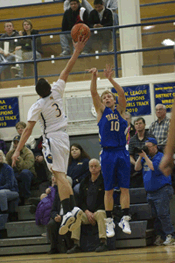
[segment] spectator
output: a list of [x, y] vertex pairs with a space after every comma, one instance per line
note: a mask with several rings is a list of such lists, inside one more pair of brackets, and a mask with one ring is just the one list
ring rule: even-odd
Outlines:
[[151, 123], [150, 127], [149, 128], [149, 132], [153, 134], [155, 137], [158, 143], [158, 146], [159, 150], [163, 152], [167, 141], [168, 133], [169, 128], [170, 120], [166, 115], [166, 106], [162, 104], [157, 104], [155, 109], [156, 111], [157, 120]]
[[[4, 62], [9, 62], [13, 61], [15, 57], [14, 52], [16, 48], [18, 41], [18, 40], [14, 38], [19, 35], [18, 31], [15, 30], [12, 21], [6, 21], [4, 25], [4, 29], [6, 33], [5, 33], [1, 35], [1, 39], [10, 37], [13, 39], [8, 40], [0, 41], [0, 62], [6, 63]], [[9, 69], [8, 71], [4, 71], [4, 74], [6, 79], [11, 78], [11, 73]], [[0, 73], [1, 75], [2, 71], [9, 67], [9, 65], [5, 66], [5, 65], [1, 66], [0, 67]], [[5, 45], [7, 45], [7, 49], [6, 47]]]
[[[90, 159], [89, 164], [90, 176], [86, 177], [81, 183], [80, 186], [80, 195], [81, 201], [80, 206], [81, 208], [84, 212], [82, 218], [82, 224], [90, 224], [94, 226], [97, 222], [98, 226], [100, 243], [99, 247], [97, 247], [95, 251], [97, 252], [101, 252], [109, 250], [108, 249], [106, 243], [106, 228], [105, 224], [106, 214], [104, 207], [104, 185], [103, 178], [101, 173], [101, 169], [100, 162], [96, 159]], [[67, 251], [68, 254], [74, 253], [81, 252], [80, 243], [80, 239], [81, 225], [79, 228], [72, 232], [71, 238], [72, 238], [74, 242], [74, 247]]]
[[134, 168], [136, 161], [139, 156], [138, 151], [137, 153], [136, 147], [142, 148], [145, 144], [145, 142], [149, 136], [150, 137], [156, 138], [152, 134], [145, 130], [146, 122], [145, 124], [145, 119], [141, 117], [139, 117], [134, 121], [134, 125], [137, 133], [130, 139], [129, 146], [129, 150], [131, 166], [131, 176], [130, 187], [141, 187], [143, 186], [143, 182], [142, 173], [140, 172], [135, 172]]
[[[60, 199], [58, 192], [57, 185], [56, 188], [55, 196], [53, 204], [50, 215], [50, 220], [48, 224], [47, 225], [47, 229], [48, 237], [50, 241], [51, 245], [51, 248], [48, 254], [55, 254], [61, 252], [62, 252], [61, 245], [62, 238], [61, 239], [59, 233], [58, 235], [59, 227], [60, 227], [63, 214], [63, 208], [61, 204]], [[68, 240], [69, 238], [68, 233], [65, 235], [61, 237], [63, 237], [67, 240], [67, 243], [69, 243]], [[70, 178], [68, 176], [67, 178], [70, 184], [72, 184], [72, 182]], [[69, 244], [67, 244], [67, 245], [69, 249]], [[59, 246], [59, 250], [58, 248]], [[59, 243], [61, 244], [58, 244]]]
[[[27, 38], [22, 38], [20, 41], [20, 46], [17, 47], [18, 51], [17, 51], [19, 56], [23, 58], [23, 60], [33, 60], [33, 42], [31, 37]], [[38, 35], [39, 33], [39, 31], [34, 29], [33, 28], [32, 22], [28, 19], [25, 19], [22, 24], [23, 30], [24, 31], [19, 31], [19, 35], [21, 36], [25, 36]], [[35, 38], [36, 42], [36, 57], [37, 59], [41, 59], [41, 54], [43, 53], [41, 43], [41, 39], [39, 36]], [[31, 64], [27, 64], [26, 68], [29, 76], [33, 75]], [[23, 76], [24, 66], [25, 65], [21, 64], [17, 66], [17, 70], [19, 68], [21, 75], [18, 76], [21, 77]]]
[[89, 174], [89, 162], [90, 158], [89, 156], [79, 144], [75, 143], [71, 145], [70, 149], [70, 153], [68, 167], [67, 175], [72, 178], [73, 182], [73, 188], [74, 192], [76, 195], [79, 194], [79, 189], [81, 181]]
[[[69, 9], [65, 11], [62, 22], [62, 31], [71, 31], [72, 28], [75, 24], [80, 23], [84, 23], [88, 25], [88, 14], [85, 8], [80, 6], [80, 4], [79, 0], [70, 0], [70, 7]], [[72, 42], [71, 34], [60, 34], [60, 42], [62, 50], [62, 53], [59, 55], [62, 56], [70, 55], [70, 47], [69, 42]]]
[[54, 176], [52, 176], [52, 186], [46, 189], [44, 193], [40, 196], [40, 201], [37, 206], [35, 217], [36, 221], [36, 225], [47, 225], [50, 219], [50, 215], [53, 203], [55, 197], [55, 193], [57, 189], [56, 184], [56, 180]]
[[35, 148], [32, 150], [34, 154], [35, 158], [35, 170], [37, 174], [37, 184], [39, 184], [39, 188], [42, 193], [45, 189], [45, 185], [46, 187], [47, 182], [51, 181], [51, 174], [52, 174], [49, 170], [45, 161], [42, 151], [42, 146], [43, 138], [41, 135], [40, 137], [37, 141]]
[[[85, 8], [86, 9], [89, 14], [93, 9], [91, 5], [88, 1], [89, 0], [81, 0], [81, 6]], [[70, 8], [70, 0], [65, 0], [64, 3], [64, 11], [65, 11]]]
[[8, 201], [18, 198], [19, 194], [18, 193], [18, 186], [13, 170], [6, 162], [4, 153], [0, 149], [0, 211], [1, 211], [0, 213], [8, 213]]
[[[28, 198], [29, 198], [31, 193], [30, 194], [31, 183], [34, 176], [36, 176], [35, 170], [34, 167], [34, 156], [31, 150], [24, 146], [20, 152], [20, 155], [16, 163], [16, 165], [14, 168], [15, 176], [18, 182], [19, 188], [19, 193], [21, 201], [21, 205], [28, 204], [30, 204]], [[20, 139], [20, 136], [18, 135], [14, 137], [13, 142], [13, 149], [8, 152], [6, 156], [7, 163], [11, 166], [12, 164], [12, 156], [16, 149]]]
[[118, 13], [117, 15], [118, 5], [117, 0], [103, 0], [104, 4], [104, 6], [112, 11], [113, 15], [113, 17], [114, 25], [118, 25]]
[[1, 139], [0, 140], [0, 151], [1, 149], [6, 156], [7, 151], [7, 147], [5, 141]]
[[171, 179], [171, 175], [165, 177], [159, 168], [159, 165], [163, 156], [163, 153], [159, 152], [157, 147], [157, 143], [156, 139], [148, 137], [148, 139], [145, 143], [148, 149], [148, 155], [143, 151], [139, 153], [139, 157], [135, 164], [135, 170], [143, 169], [143, 176], [144, 186], [147, 193], [147, 198], [148, 202], [151, 206], [152, 212], [153, 217], [155, 217], [154, 227], [156, 234], [156, 239], [154, 245], [170, 245], [175, 242], [174, 233], [174, 229], [171, 221], [170, 214], [170, 210], [169, 206], [170, 204], [170, 200], [173, 195], [173, 191]]
[[129, 112], [125, 112], [125, 118], [128, 123], [126, 138], [127, 142], [126, 147], [128, 151], [129, 146], [129, 142], [132, 136], [133, 137], [135, 135], [136, 131], [134, 126], [131, 122], [132, 117], [130, 113]]
[[[96, 28], [96, 29], [104, 27], [113, 26], [113, 17], [112, 13], [110, 9], [105, 8], [103, 1], [104, 0], [94, 0], [94, 10], [91, 11], [89, 17], [89, 24], [91, 28]], [[102, 52], [108, 52], [109, 50], [110, 39], [112, 38], [111, 30], [104, 30], [98, 31], [97, 29], [97, 33], [94, 31], [87, 44], [82, 54], [88, 54], [92, 48], [94, 44], [94, 42], [99, 43], [101, 43]]]
[[[26, 143], [26, 147], [32, 150], [35, 148], [36, 142], [33, 136], [30, 136]], [[21, 121], [19, 122], [15, 125], [15, 127], [19, 135], [21, 136], [22, 133], [26, 126], [26, 123], [25, 123]], [[10, 150], [14, 149], [13, 148], [13, 140], [10, 147]]]

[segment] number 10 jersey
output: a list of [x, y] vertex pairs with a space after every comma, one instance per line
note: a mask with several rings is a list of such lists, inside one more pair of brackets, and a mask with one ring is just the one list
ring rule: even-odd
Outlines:
[[111, 108], [106, 107], [100, 120], [98, 124], [99, 128], [99, 131], [100, 143], [102, 147], [114, 147], [125, 148], [126, 142], [126, 135], [127, 121], [121, 117], [121, 116], [115, 107], [114, 112], [110, 109]]

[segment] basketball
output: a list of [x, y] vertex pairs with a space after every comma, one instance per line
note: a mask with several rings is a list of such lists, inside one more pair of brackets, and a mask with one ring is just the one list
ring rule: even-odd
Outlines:
[[81, 36], [80, 39], [84, 36], [86, 37], [84, 38], [89, 38], [91, 34], [90, 31], [89, 27], [86, 24], [82, 23], [77, 23], [79, 24], [75, 24], [72, 29], [71, 32], [71, 36], [74, 42], [78, 42], [78, 37]]

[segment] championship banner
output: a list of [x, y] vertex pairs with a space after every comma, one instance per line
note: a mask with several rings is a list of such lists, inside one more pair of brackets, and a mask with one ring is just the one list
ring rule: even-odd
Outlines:
[[[125, 94], [125, 95], [127, 102], [126, 111], [127, 111], [133, 116], [140, 116], [147, 115], [151, 114], [150, 98], [150, 94], [149, 85], [139, 85], [135, 86], [123, 87]], [[116, 96], [116, 101], [118, 104], [118, 95], [114, 87], [113, 89], [112, 87], [111, 92], [113, 92]]]
[[154, 87], [155, 101], [155, 105], [160, 104], [158, 103], [165, 105], [168, 113], [169, 112], [170, 112], [174, 101], [175, 91], [175, 82], [173, 83], [167, 83], [155, 84]]
[[0, 98], [0, 126], [1, 128], [14, 127], [17, 122], [19, 122], [19, 111], [18, 98], [16, 97], [13, 97], [9, 98]]

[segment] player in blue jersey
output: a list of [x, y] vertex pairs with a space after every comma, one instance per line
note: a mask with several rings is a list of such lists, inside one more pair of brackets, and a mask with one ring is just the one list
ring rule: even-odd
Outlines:
[[126, 234], [131, 234], [131, 231], [129, 223], [130, 218], [129, 214], [130, 198], [129, 192], [130, 176], [130, 163], [129, 152], [125, 149], [126, 141], [126, 136], [125, 131], [127, 127], [127, 121], [124, 119], [126, 106], [126, 100], [125, 96], [124, 91], [120, 85], [115, 82], [112, 76], [113, 72], [112, 68], [108, 65], [104, 71], [105, 76], [111, 83], [116, 90], [118, 94], [118, 103], [117, 107], [115, 106], [116, 102], [116, 99], [114, 94], [108, 90], [104, 91], [100, 97], [97, 91], [97, 80], [98, 72], [96, 68], [89, 69], [89, 72], [92, 73], [91, 86], [91, 92], [93, 103], [97, 113], [97, 120], [99, 128], [100, 143], [102, 148], [101, 159], [101, 164], [104, 181], [105, 189], [105, 195], [104, 200], [107, 219], [106, 219], [106, 229], [107, 237], [111, 237], [115, 235], [115, 230], [114, 232], [115, 225], [112, 218], [112, 213], [114, 204], [113, 195], [114, 187], [116, 186], [120, 187], [121, 193], [120, 197], [120, 201], [122, 212], [122, 217], [119, 225]]

